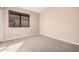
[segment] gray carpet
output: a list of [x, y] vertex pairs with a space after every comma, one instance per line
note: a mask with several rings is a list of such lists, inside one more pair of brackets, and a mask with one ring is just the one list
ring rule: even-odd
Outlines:
[[[7, 41], [0, 44], [1, 45], [1, 47], [4, 47], [2, 48], [1, 52], [8, 52], [9, 50], [10, 52], [15, 52], [14, 50], [16, 50], [16, 52], [78, 52], [79, 51], [79, 46], [78, 45], [74, 45], [75, 44], [67, 43], [67, 42], [64, 42], [56, 39], [52, 39], [42, 35], [36, 35], [37, 36], [27, 37], [27, 38], [22, 38], [22, 39], [15, 39], [15, 40], [10, 40], [10, 41]], [[13, 45], [15, 45], [13, 48], [12, 47], [8, 47]], [[21, 44], [18, 45], [18, 43], [20, 43], [21, 42]], [[15, 45], [15, 44], [17, 44]], [[19, 45], [21, 45], [19, 46]], [[16, 46], [17, 45], [17, 46]], [[18, 47], [18, 48], [17, 48]], [[16, 49], [15, 49], [16, 48]]]

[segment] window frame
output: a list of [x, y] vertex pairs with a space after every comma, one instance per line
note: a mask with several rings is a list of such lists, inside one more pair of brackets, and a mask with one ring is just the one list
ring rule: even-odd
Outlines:
[[[9, 10], [8, 14], [9, 12], [9, 23], [10, 23], [10, 14], [17, 15], [19, 16], [19, 22], [20, 20], [19, 25], [21, 26], [12, 26], [15, 27], [30, 27], [30, 15], [28, 14], [23, 13], [10, 10]], [[22, 26], [22, 23], [21, 25], [22, 21], [22, 17], [21, 19], [22, 15], [24, 17], [28, 17], [28, 26]], [[9, 27], [11, 27], [10, 24], [9, 24]]]

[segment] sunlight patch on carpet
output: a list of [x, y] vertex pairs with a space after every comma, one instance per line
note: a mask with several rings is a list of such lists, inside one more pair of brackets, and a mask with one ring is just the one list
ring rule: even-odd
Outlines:
[[24, 42], [20, 42], [9, 46], [5, 49], [4, 48], [3, 52], [15, 52], [21, 47]]

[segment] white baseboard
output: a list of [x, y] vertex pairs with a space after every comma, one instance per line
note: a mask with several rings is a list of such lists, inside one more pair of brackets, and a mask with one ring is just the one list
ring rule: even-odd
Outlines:
[[[38, 35], [42, 35], [46, 36], [50, 38], [54, 38], [52, 37], [51, 37], [48, 35], [47, 35], [40, 33], [41, 34], [36, 33], [38, 34], [33, 34], [26, 36], [21, 36], [23, 37], [19, 36], [15, 37], [2, 40], [4, 41], [16, 39], [28, 37]], [[72, 41], [63, 40], [56, 38], [54, 39], [60, 40], [66, 42], [77, 45], [79, 45], [79, 43], [71, 42]]]
[[4, 39], [3, 41], [11, 40], [23, 38], [32, 36], [39, 35], [37, 34], [33, 34], [26, 36], [27, 35], [23, 36], [18, 36], [10, 38]]
[[59, 40], [70, 43], [75, 45], [79, 45], [79, 43], [69, 41], [56, 38], [50, 36], [45, 34], [40, 33], [40, 35], [43, 35], [47, 37], [52, 38]]

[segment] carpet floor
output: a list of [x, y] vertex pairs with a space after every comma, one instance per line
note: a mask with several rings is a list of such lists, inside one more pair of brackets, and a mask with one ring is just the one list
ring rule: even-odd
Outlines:
[[79, 46], [77, 45], [76, 45], [69, 43], [65, 42], [55, 39], [50, 38], [42, 35], [37, 35], [33, 36], [24, 38], [11, 40], [0, 43], [0, 52], [78, 52], [79, 50]]

